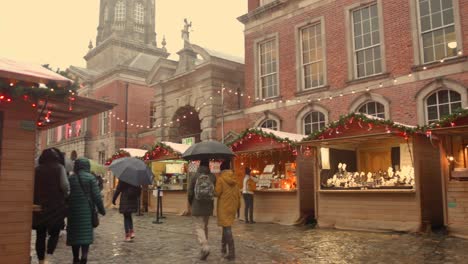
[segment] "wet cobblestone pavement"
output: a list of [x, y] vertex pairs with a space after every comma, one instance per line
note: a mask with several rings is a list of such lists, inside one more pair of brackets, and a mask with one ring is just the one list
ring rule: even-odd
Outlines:
[[[199, 253], [196, 239], [192, 232], [192, 223], [190, 217], [175, 216], [168, 216], [162, 225], [153, 224], [153, 215], [134, 216], [134, 223], [137, 237], [133, 243], [123, 243], [123, 220], [117, 210], [109, 209], [107, 215], [101, 218], [101, 224], [95, 232], [95, 242], [91, 247], [88, 263], [92, 264], [103, 263], [124, 264], [169, 263], [175, 264], [194, 263], [446, 263], [468, 263], [468, 240], [449, 237], [438, 234], [425, 235], [390, 233], [375, 233], [333, 230], [325, 229], [313, 229], [309, 227], [300, 227], [284, 226], [273, 224], [261, 224], [247, 225], [242, 222], [236, 222], [233, 228], [235, 240], [237, 259], [233, 262], [224, 261], [221, 257], [220, 250], [221, 229], [217, 227], [215, 218], [210, 220], [209, 240], [211, 248], [211, 253], [207, 261], [201, 261], [197, 259]], [[57, 263], [64, 264], [72, 262], [71, 248], [65, 246], [65, 233], [60, 239], [58, 248], [49, 263], [53, 264]], [[34, 233], [31, 245], [32, 263], [38, 263], [34, 250]]]

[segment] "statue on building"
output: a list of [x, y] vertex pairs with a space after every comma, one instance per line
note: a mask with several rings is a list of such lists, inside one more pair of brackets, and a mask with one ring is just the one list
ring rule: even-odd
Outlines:
[[187, 19], [185, 17], [184, 21], [185, 25], [184, 23], [184, 29], [180, 32], [182, 32], [182, 38], [184, 41], [185, 42], [190, 42], [189, 40], [189, 36], [190, 32], [189, 31], [190, 27], [192, 27], [192, 22], [189, 23]]

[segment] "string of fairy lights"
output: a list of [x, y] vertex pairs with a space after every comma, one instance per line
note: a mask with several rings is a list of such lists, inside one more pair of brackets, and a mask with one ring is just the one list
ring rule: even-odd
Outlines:
[[[369, 93], [370, 91], [397, 85], [411, 81], [413, 77], [413, 72], [396, 77], [392, 77], [381, 81], [374, 81], [374, 83], [357, 89], [352, 89], [350, 88], [345, 91], [342, 89], [332, 89], [337, 91], [328, 91], [315, 93], [306, 97], [284, 100], [280, 98], [262, 98], [249, 95], [244, 92], [239, 92], [233, 89], [225, 88], [222, 83], [221, 88], [215, 91], [214, 95], [203, 97], [200, 104], [195, 108], [198, 113], [204, 106], [213, 105], [215, 100], [219, 100], [220, 102], [221, 93], [237, 96], [244, 99], [249, 106], [255, 103], [276, 104], [276, 108], [286, 107], [304, 103], [325, 103], [334, 99], [346, 96], [351, 96], [363, 93]], [[145, 124], [134, 122], [130, 120], [126, 120], [110, 110], [109, 115], [117, 120], [117, 122], [126, 123], [132, 127], [144, 129], [167, 127], [173, 127], [191, 115], [198, 114], [192, 111], [187, 115], [181, 115], [173, 120], [164, 122], [160, 121], [155, 124], [149, 124], [149, 121]], [[446, 59], [440, 59], [437, 64], [432, 64], [431, 68], [446, 62]], [[428, 70], [428, 66], [422, 66], [422, 71]], [[462, 56], [462, 51], [458, 51], [458, 55]]]

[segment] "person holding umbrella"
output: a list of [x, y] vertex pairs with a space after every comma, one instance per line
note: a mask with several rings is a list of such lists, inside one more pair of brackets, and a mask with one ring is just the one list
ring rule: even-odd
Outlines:
[[150, 185], [153, 179], [153, 175], [151, 171], [143, 161], [133, 157], [124, 157], [126, 158], [115, 159], [109, 167], [114, 174], [119, 180], [112, 202], [115, 206], [117, 198], [120, 196], [120, 200], [119, 211], [124, 217], [125, 242], [131, 242], [135, 235], [133, 224], [132, 213], [137, 213], [139, 205], [138, 200], [141, 194], [141, 185]]
[[136, 213], [138, 210], [138, 199], [141, 193], [141, 188], [127, 183], [121, 180], [120, 180], [116, 188], [116, 192], [115, 192], [113, 197], [112, 204], [116, 205], [116, 200], [121, 194], [119, 207], [119, 211], [124, 217], [125, 242], [129, 242], [134, 239], [135, 235], [133, 224], [132, 213]]

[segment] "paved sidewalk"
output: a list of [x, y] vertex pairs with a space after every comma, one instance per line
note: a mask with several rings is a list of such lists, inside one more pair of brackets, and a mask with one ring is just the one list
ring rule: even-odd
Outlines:
[[[123, 217], [114, 209], [109, 209], [107, 215], [101, 218], [101, 224], [95, 232], [95, 242], [91, 247], [88, 263], [93, 264], [120, 263], [124, 264], [169, 263], [173, 264], [196, 263], [468, 263], [468, 240], [458, 239], [436, 234], [430, 235], [416, 235], [393, 233], [374, 233], [331, 230], [302, 227], [283, 226], [274, 224], [261, 224], [247, 225], [242, 222], [237, 222], [233, 229], [235, 239], [237, 258], [235, 262], [224, 261], [221, 257], [220, 250], [221, 229], [216, 226], [216, 217], [210, 220], [209, 240], [212, 251], [207, 262], [198, 260], [198, 245], [195, 237], [192, 233], [191, 217], [175, 216], [168, 216], [164, 224], [157, 225], [152, 223], [154, 215], [134, 216], [134, 222], [137, 236], [134, 242], [130, 243], [123, 242]], [[65, 233], [61, 238], [56, 252], [50, 262], [63, 264], [70, 263], [72, 259], [71, 248], [65, 245]], [[38, 263], [34, 250], [34, 233], [31, 245], [32, 263]]]

